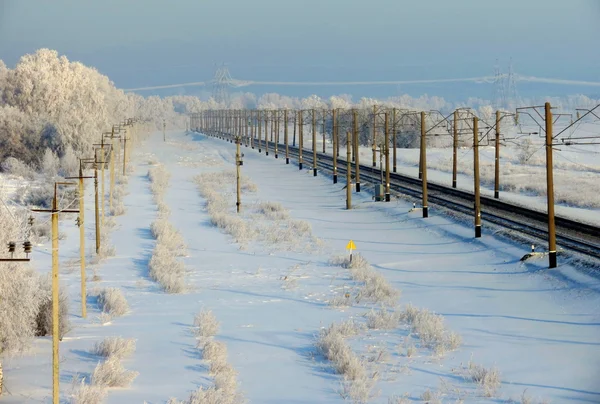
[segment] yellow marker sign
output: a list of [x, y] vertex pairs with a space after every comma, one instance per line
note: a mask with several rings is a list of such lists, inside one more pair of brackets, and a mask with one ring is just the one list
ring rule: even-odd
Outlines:
[[357, 249], [355, 244], [354, 244], [353, 240], [350, 240], [346, 247], [346, 249], [350, 250], [353, 251], [351, 250], [355, 250]]

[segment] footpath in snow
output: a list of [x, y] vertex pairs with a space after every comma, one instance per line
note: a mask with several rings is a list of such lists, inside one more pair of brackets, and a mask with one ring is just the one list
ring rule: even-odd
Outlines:
[[[332, 323], [350, 319], [367, 325], [366, 314], [381, 305], [355, 299], [356, 283], [347, 269], [331, 264], [332, 257], [346, 254], [345, 245], [353, 239], [361, 255], [400, 295], [385, 309], [401, 311], [409, 304], [442, 315], [445, 327], [463, 337], [461, 347], [437, 355], [403, 322], [385, 329], [365, 327], [347, 339], [352, 352], [364, 363], [372, 383], [368, 403], [416, 402], [427, 395], [445, 402], [520, 402], [523, 393], [534, 402], [571, 403], [600, 403], [600, 281], [564, 264], [554, 271], [545, 270], [546, 261], [522, 263], [518, 261], [528, 248], [486, 234], [476, 241], [471, 228], [441, 216], [432, 208], [429, 219], [421, 219], [419, 212], [409, 213], [412, 204], [400, 200], [389, 203], [373, 202], [367, 193], [353, 194], [354, 210], [345, 211], [344, 177], [337, 186], [322, 172], [316, 179], [308, 169], [300, 171], [297, 166], [245, 147], [242, 171], [249, 184], [243, 193], [242, 208], [249, 237], [234, 239], [214, 225], [194, 177], [235, 169], [235, 145], [201, 135], [171, 132], [164, 143], [158, 133], [136, 151], [124, 201], [127, 212], [116, 219], [117, 227], [110, 237], [117, 253], [91, 270], [87, 289], [119, 287], [129, 303], [130, 312], [103, 324], [94, 298], [88, 296], [88, 319], [79, 318], [79, 271], [63, 266], [61, 276], [69, 294], [74, 328], [61, 343], [61, 394], [67, 403], [74, 374], [89, 378], [100, 359], [89, 351], [106, 337], [119, 336], [136, 339], [136, 351], [122, 362], [127, 369], [140, 373], [129, 388], [108, 388], [107, 403], [166, 403], [171, 397], [183, 401], [200, 386], [211, 386], [215, 379], [193, 332], [194, 316], [202, 309], [211, 310], [221, 325], [214, 338], [226, 345], [229, 363], [236, 371], [239, 391], [250, 403], [338, 403], [346, 401], [343, 379], [314, 347], [320, 331]], [[171, 175], [162, 201], [170, 210], [169, 221], [185, 240], [188, 254], [179, 260], [185, 265], [185, 294], [166, 294], [150, 276], [148, 267], [156, 242], [150, 229], [158, 214], [147, 173], [158, 163]], [[51, 340], [38, 339], [31, 356], [3, 360], [8, 395], [2, 397], [2, 403], [47, 403], [51, 394]], [[491, 395], [474, 382], [468, 363], [497, 369], [500, 383]], [[78, 233], [74, 224], [60, 224], [67, 237], [61, 244], [61, 263], [78, 257]], [[267, 202], [283, 206], [272, 223], [294, 226], [297, 232], [275, 232], [257, 210]], [[39, 249], [33, 257], [39, 270], [49, 270], [49, 253]], [[225, 200], [235, 209], [234, 183], [220, 183]], [[332, 298], [349, 295], [349, 307], [331, 307]], [[93, 221], [86, 222], [87, 244], [92, 245]], [[93, 205], [91, 195], [86, 196], [88, 208]]]

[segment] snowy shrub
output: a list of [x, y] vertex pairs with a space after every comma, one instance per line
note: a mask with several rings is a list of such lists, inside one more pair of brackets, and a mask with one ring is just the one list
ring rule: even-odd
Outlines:
[[67, 146], [63, 154], [60, 159], [59, 164], [59, 172], [62, 177], [74, 176], [78, 174], [79, 170], [79, 160], [75, 154], [71, 146]]
[[193, 323], [194, 331], [195, 335], [199, 338], [207, 338], [215, 336], [218, 332], [220, 328], [220, 324], [214, 315], [211, 310], [203, 309], [195, 315]]
[[427, 390], [421, 394], [420, 399], [424, 402], [430, 404], [442, 404], [441, 395], [441, 393], [436, 391], [432, 391], [428, 389], [429, 390]]
[[164, 217], [160, 217], [151, 224], [150, 229], [153, 236], [158, 242], [177, 256], [185, 256], [187, 253], [186, 243], [183, 237], [177, 229]]
[[344, 375], [348, 380], [353, 380], [365, 377], [366, 373], [364, 363], [354, 354], [349, 346], [344, 339], [349, 336], [356, 335], [360, 329], [354, 322], [349, 321], [337, 324], [333, 324], [321, 331], [316, 343], [317, 350], [328, 360], [332, 362], [337, 373]]
[[457, 334], [453, 332], [449, 332], [446, 328], [444, 322], [443, 317], [435, 314], [425, 309], [419, 309], [409, 304], [401, 314], [402, 320], [409, 324], [413, 333], [417, 334], [423, 345], [424, 346], [433, 350], [435, 354], [439, 356], [443, 355], [446, 351], [450, 351], [458, 349], [462, 342], [462, 338]]
[[35, 172], [33, 168], [27, 164], [21, 161], [14, 157], [8, 157], [1, 163], [0, 167], [3, 171], [9, 174], [20, 177], [32, 181], [35, 177]]
[[395, 310], [390, 311], [384, 308], [378, 310], [372, 310], [366, 315], [367, 321], [367, 327], [371, 329], [389, 330], [397, 328], [399, 326], [401, 318], [401, 314]]
[[60, 164], [58, 156], [54, 153], [51, 149], [47, 148], [44, 153], [41, 163], [41, 167], [42, 171], [46, 176], [51, 178], [57, 176], [59, 170]]
[[120, 337], [106, 337], [103, 341], [96, 343], [92, 351], [93, 354], [104, 357], [109, 358], [113, 357], [121, 359], [130, 356], [135, 352], [136, 344], [135, 339], [127, 339]]
[[23, 203], [29, 205], [50, 209], [52, 205], [52, 201], [54, 194], [54, 188], [52, 184], [48, 182], [41, 183], [30, 183], [26, 188], [24, 192]]
[[138, 376], [138, 372], [126, 370], [122, 365], [119, 358], [112, 357], [114, 358], [109, 358], [105, 361], [98, 364], [94, 370], [92, 376], [92, 383], [94, 386], [109, 387], [129, 387], [133, 381]]
[[214, 363], [218, 363], [222, 364], [227, 363], [227, 350], [226, 345], [222, 342], [211, 339], [199, 340], [198, 346], [202, 348], [202, 358], [205, 360], [210, 361]]
[[328, 301], [328, 305], [329, 305], [336, 308], [341, 308], [348, 307], [352, 306], [352, 298], [349, 293], [344, 293], [346, 294], [339, 294], [335, 296]]
[[118, 316], [122, 316], [129, 311], [129, 306], [127, 301], [120, 288], [107, 288], [101, 290], [98, 294], [97, 298], [100, 309], [113, 317]]
[[498, 369], [494, 367], [488, 369], [483, 366], [474, 363], [469, 360], [468, 367], [468, 371], [472, 381], [478, 384], [483, 391], [486, 397], [494, 397], [501, 383], [500, 379], [500, 375]]
[[343, 255], [332, 257], [329, 261], [329, 265], [338, 266], [349, 269], [351, 275], [354, 280], [363, 284], [360, 289], [357, 296], [357, 301], [366, 300], [384, 305], [393, 306], [395, 305], [401, 293], [392, 287], [383, 276], [376, 271], [361, 254], [354, 254], [351, 262], [349, 256]]
[[257, 205], [257, 211], [271, 220], [285, 220], [289, 218], [289, 214], [285, 208], [279, 203], [273, 202], [263, 202]]
[[157, 243], [153, 251], [149, 264], [149, 277], [160, 284], [165, 292], [170, 293], [181, 293], [186, 290], [185, 279], [185, 268], [184, 264], [176, 259], [175, 253], [162, 243]]
[[38, 317], [40, 316], [40, 304], [42, 300], [42, 294], [39, 288], [39, 276], [30, 268], [24, 264], [13, 262], [2, 262], [0, 268], [0, 354], [10, 354], [21, 352], [26, 349], [32, 339], [36, 334]]
[[[51, 276], [49, 273], [48, 276], [40, 278], [39, 284], [39, 288], [41, 295], [41, 299], [36, 321], [36, 336], [43, 336], [52, 335], [53, 324], [52, 315], [52, 283]], [[59, 337], [62, 341], [62, 337], [71, 330], [69, 318], [69, 309], [68, 296], [61, 288], [59, 291]]]
[[77, 377], [74, 377], [72, 389], [70, 395], [70, 404], [102, 404], [107, 396], [107, 391], [104, 386], [98, 386], [86, 384], [83, 378], [80, 382]]
[[155, 167], [150, 168], [148, 172], [148, 176], [151, 182], [151, 190], [155, 196], [160, 196], [164, 194], [168, 185], [170, 178], [170, 174], [163, 165], [160, 165]]
[[342, 390], [340, 394], [345, 400], [350, 400], [356, 404], [364, 404], [368, 403], [373, 396], [371, 392], [376, 382], [376, 378], [372, 377], [367, 377], [359, 379], [352, 380], [344, 379], [342, 382]]
[[113, 216], [120, 216], [125, 214], [126, 213], [126, 209], [124, 204], [122, 200], [117, 200], [113, 205], [112, 209], [110, 213]]

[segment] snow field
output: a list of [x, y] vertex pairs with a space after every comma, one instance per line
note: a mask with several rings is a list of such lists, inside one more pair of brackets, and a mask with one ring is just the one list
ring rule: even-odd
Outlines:
[[[105, 389], [107, 403], [140, 402], [165, 403], [172, 397], [188, 397], [186, 403], [221, 399], [216, 386], [231, 379], [218, 380], [213, 375], [227, 363], [237, 383], [237, 391], [251, 403], [335, 403], [366, 400], [371, 403], [430, 401], [457, 402], [538, 402], [542, 397], [554, 402], [594, 401], [600, 394], [596, 386], [599, 358], [594, 348], [599, 343], [598, 282], [580, 275], [572, 282], [575, 270], [566, 264], [554, 272], [544, 271], [542, 263], [519, 263], [523, 248], [488, 235], [473, 242], [471, 229], [434, 214], [427, 221], [408, 213], [411, 204], [401, 201], [384, 205], [372, 202], [369, 195], [354, 194], [355, 210], [344, 211], [344, 189], [330, 185], [330, 180], [248, 151], [242, 171], [256, 187], [254, 192], [243, 191], [241, 218], [253, 236], [241, 249], [229, 233], [213, 225], [206, 198], [201, 196], [193, 177], [234, 167], [234, 146], [199, 135], [170, 134], [165, 146], [161, 134], [136, 150], [135, 171], [129, 178], [130, 194], [124, 197], [127, 215], [114, 218], [116, 226], [110, 237], [116, 253], [96, 266], [98, 289], [119, 287], [130, 306], [130, 312], [103, 325], [71, 315], [75, 327], [61, 342], [61, 380], [64, 398], [68, 398], [64, 385], [81, 377], [90, 380], [100, 358], [92, 352], [107, 336], [136, 340], [136, 352], [120, 362], [129, 371], [140, 372], [129, 388]], [[148, 279], [148, 263], [156, 243], [150, 226], [163, 215], [155, 207], [147, 176], [150, 149], [172, 175], [162, 198], [171, 211], [168, 221], [187, 243], [187, 256], [177, 258], [188, 268], [185, 294], [168, 294]], [[2, 398], [8, 403], [45, 402], [50, 390], [50, 346], [47, 340], [36, 340], [36, 355], [2, 361], [11, 395]], [[366, 262], [395, 291], [403, 290], [395, 305], [364, 298], [355, 300], [370, 276], [354, 277], [350, 268], [329, 264], [344, 248], [349, 239], [353, 239]], [[350, 320], [360, 328], [359, 333], [332, 340], [343, 354], [340, 370], [360, 362], [367, 377], [348, 380], [316, 349], [324, 329]], [[198, 308], [209, 308], [220, 327], [205, 341], [195, 340], [193, 320]], [[452, 329], [462, 340], [459, 350], [446, 349], [443, 356], [424, 343], [441, 334], [439, 315], [447, 342]], [[235, 217], [235, 176], [216, 186], [227, 214]], [[61, 247], [61, 262], [78, 257], [76, 229], [64, 226], [67, 237]], [[65, 269], [60, 273], [73, 307], [78, 307], [78, 275]], [[289, 243], [273, 243], [273, 233], [288, 231], [295, 221], [309, 226], [298, 226]], [[490, 398], [481, 380], [493, 381], [497, 373], [500, 385]], [[329, 303], [338, 295], [347, 300], [341, 307]], [[100, 308], [89, 304], [90, 318], [101, 314]], [[39, 251], [36, 263], [49, 262]], [[415, 326], [428, 323], [432, 326], [419, 332]]]

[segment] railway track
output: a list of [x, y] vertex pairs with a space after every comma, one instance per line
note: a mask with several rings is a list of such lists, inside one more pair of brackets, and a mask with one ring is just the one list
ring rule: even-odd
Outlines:
[[[542, 245], [547, 245], [548, 238], [546, 213], [485, 196], [480, 196], [482, 220], [523, 234], [532, 237], [541, 241]], [[600, 258], [600, 227], [576, 221], [555, 215], [556, 235], [559, 255], [566, 250], [572, 251], [595, 258]], [[428, 181], [428, 199], [429, 205], [440, 206], [472, 217], [474, 210], [474, 194]], [[419, 199], [422, 197], [422, 183], [419, 179], [397, 173], [390, 173], [390, 187], [393, 191]], [[360, 164], [360, 175], [361, 183], [381, 184], [380, 169]], [[333, 172], [333, 156], [317, 152], [317, 168], [322, 171]], [[346, 161], [341, 156], [338, 160], [337, 171], [339, 175], [346, 176]], [[303, 162], [312, 167], [312, 150], [303, 149]], [[297, 147], [289, 146], [290, 158], [298, 161], [299, 150]], [[280, 157], [285, 154], [285, 144], [278, 144]], [[273, 154], [274, 144], [270, 143], [269, 149]]]

